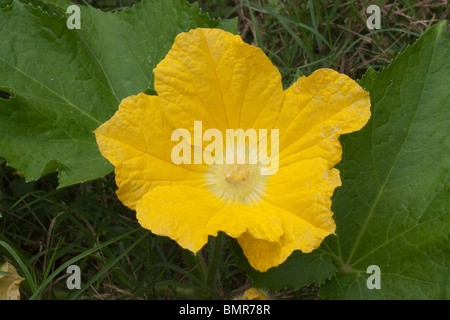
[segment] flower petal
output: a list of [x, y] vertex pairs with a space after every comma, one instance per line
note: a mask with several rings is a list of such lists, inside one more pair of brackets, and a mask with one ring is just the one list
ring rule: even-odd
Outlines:
[[117, 194], [120, 200], [131, 209], [135, 209], [137, 202], [151, 189], [158, 185], [178, 183], [197, 185], [203, 183], [205, 166], [201, 165], [175, 165], [171, 158], [171, 150], [178, 142], [172, 142], [171, 137], [174, 127], [163, 117], [159, 96], [150, 96], [142, 93], [136, 96], [130, 96], [122, 101], [117, 112], [112, 118], [95, 130], [96, 138], [101, 154], [116, 167], [116, 182], [119, 188]]
[[335, 224], [332, 218], [331, 203], [330, 199], [335, 188], [341, 184], [338, 169], [329, 169], [327, 160], [319, 159], [305, 160], [281, 167], [278, 173], [267, 178], [265, 191], [264, 200], [278, 208], [277, 216], [282, 221], [283, 235], [278, 242], [268, 242], [254, 237], [247, 233], [243, 234], [238, 240], [249, 262], [256, 270], [265, 271], [284, 262], [295, 249], [307, 253], [319, 247], [324, 238], [335, 232]]
[[301, 77], [288, 89], [284, 93], [284, 103], [280, 112], [275, 128], [279, 128], [280, 165], [298, 161], [304, 159], [311, 159], [319, 157], [328, 160], [331, 168], [341, 160], [341, 146], [338, 139], [341, 134], [349, 133], [361, 129], [367, 122], [370, 117], [370, 95], [365, 91], [353, 80], [347, 76], [330, 69], [319, 69], [308, 77]]
[[249, 288], [240, 296], [233, 299], [234, 300], [270, 300], [270, 299], [267, 293], [264, 291], [260, 289], [254, 288]]
[[269, 241], [278, 241], [282, 234], [281, 222], [278, 218], [274, 206], [268, 205], [264, 207], [257, 205], [252, 207], [240, 204], [231, 206], [206, 189], [177, 185], [175, 186], [161, 186], [154, 189], [144, 196], [139, 202], [136, 209], [138, 222], [145, 228], [156, 234], [170, 237], [176, 241], [184, 248], [197, 252], [208, 240], [209, 235], [216, 236], [220, 230], [232, 237], [237, 238], [247, 231], [251, 236]]
[[203, 120], [203, 125], [207, 128], [215, 128], [220, 130], [240, 128], [244, 130], [249, 129], [270, 128], [274, 123], [280, 109], [283, 97], [281, 75], [277, 69], [264, 54], [261, 49], [244, 43], [240, 37], [218, 29], [195, 29], [185, 33], [179, 33], [170, 51], [154, 70], [155, 76], [155, 90], [167, 105], [165, 111], [168, 118], [177, 128], [185, 128], [192, 131], [193, 120]]
[[255, 238], [247, 232], [237, 239], [241, 247], [251, 266], [257, 271], [264, 272], [273, 267], [277, 266], [285, 261], [293, 251], [301, 247], [303, 252], [307, 253], [319, 247], [320, 243], [329, 233], [321, 229], [313, 227], [295, 215], [284, 210], [279, 210], [278, 216], [281, 220], [284, 233], [280, 238], [279, 241], [271, 242]]
[[[293, 214], [317, 228], [324, 230], [330, 234], [334, 232], [335, 228], [335, 224], [332, 218], [331, 205], [331, 198], [336, 187], [340, 186], [341, 182], [338, 169], [328, 169], [328, 162], [320, 158], [300, 161], [280, 168], [278, 173], [267, 178], [264, 199], [276, 206], [284, 209]], [[304, 250], [300, 246], [298, 249]]]
[[14, 266], [8, 262], [4, 262], [0, 267], [0, 271], [7, 273], [7, 275], [0, 274], [0, 300], [20, 300], [20, 283], [25, 279], [19, 276]]

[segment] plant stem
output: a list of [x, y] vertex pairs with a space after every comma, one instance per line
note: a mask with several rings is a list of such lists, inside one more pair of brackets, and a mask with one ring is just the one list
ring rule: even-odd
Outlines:
[[206, 281], [207, 285], [211, 288], [215, 288], [215, 284], [218, 266], [219, 265], [219, 261], [221, 257], [223, 240], [225, 235], [221, 232], [219, 232], [217, 236], [214, 240], [214, 242], [212, 250], [208, 268]]

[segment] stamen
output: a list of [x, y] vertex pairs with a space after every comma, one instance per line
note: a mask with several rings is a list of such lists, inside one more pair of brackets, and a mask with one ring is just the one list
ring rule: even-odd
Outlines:
[[249, 164], [225, 164], [222, 171], [226, 178], [234, 182], [244, 181], [248, 178], [249, 172]]

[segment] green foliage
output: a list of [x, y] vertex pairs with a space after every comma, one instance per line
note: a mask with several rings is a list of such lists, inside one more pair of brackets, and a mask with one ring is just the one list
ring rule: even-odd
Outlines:
[[[447, 280], [450, 263], [450, 227], [449, 198], [450, 140], [448, 134], [450, 123], [450, 42], [444, 21], [432, 28], [380, 73], [369, 70], [359, 83], [370, 92], [373, 111], [372, 119], [363, 130], [343, 139], [343, 160], [339, 166], [343, 179], [343, 187], [337, 190], [333, 203], [338, 227], [337, 237], [328, 241], [326, 251], [335, 256], [340, 268], [339, 274], [322, 288], [321, 295], [326, 298], [364, 299], [369, 298], [402, 299], [427, 299], [450, 298], [450, 284]], [[368, 290], [365, 284], [367, 277], [366, 270], [369, 265], [378, 265], [381, 270], [381, 290]]]
[[0, 10], [0, 83], [2, 95], [0, 99], [0, 155], [30, 181], [35, 180], [51, 172], [58, 171], [60, 187], [71, 185], [101, 177], [112, 171], [112, 167], [99, 153], [93, 131], [113, 115], [122, 99], [128, 96], [153, 89], [153, 69], [169, 50], [177, 34], [195, 27], [217, 27], [236, 32], [235, 21], [214, 20], [201, 13], [196, 5], [190, 5], [182, 0], [165, 1], [161, 0], [146, 1], [129, 9], [113, 13], [100, 11], [92, 7], [81, 7], [81, 29], [67, 29], [66, 22], [68, 16], [63, 9], [72, 3], [59, 0], [51, 7], [61, 14], [50, 15], [47, 4], [43, 5], [45, 12], [41, 10], [42, 3], [34, 1], [33, 6], [16, 1]]

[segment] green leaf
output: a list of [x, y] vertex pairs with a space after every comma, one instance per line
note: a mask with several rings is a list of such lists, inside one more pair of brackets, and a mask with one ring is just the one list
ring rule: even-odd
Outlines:
[[278, 291], [285, 288], [290, 288], [296, 290], [313, 283], [319, 286], [334, 275], [337, 271], [336, 267], [333, 263], [331, 256], [320, 248], [308, 254], [304, 254], [299, 251], [295, 251], [286, 261], [277, 267], [272, 268], [265, 272], [261, 272], [257, 271], [251, 267], [236, 240], [230, 238], [229, 247], [238, 259], [237, 264], [239, 268], [244, 269], [252, 281], [252, 286], [263, 289], [269, 289], [274, 291]]
[[[336, 237], [327, 237], [324, 250], [335, 256], [339, 269], [338, 274], [322, 286], [320, 296], [330, 299], [450, 299], [449, 267], [450, 263], [450, 215], [449, 211], [450, 189], [449, 183], [450, 161], [450, 134], [450, 43], [446, 28], [446, 22], [441, 22], [432, 28], [380, 73], [369, 70], [359, 83], [370, 92], [373, 111], [370, 122], [359, 132], [342, 137], [343, 158], [339, 166], [344, 186], [336, 190], [333, 205], [337, 226]], [[377, 265], [380, 269], [380, 288], [368, 289], [367, 280], [372, 284], [372, 274], [366, 272], [369, 265]]]
[[267, 288], [276, 291], [286, 288], [290, 288], [297, 290], [304, 286], [314, 283], [319, 286], [326, 280], [331, 278], [337, 270], [330, 256], [324, 253], [320, 250], [316, 250], [306, 255], [298, 251], [294, 252], [285, 262], [276, 268], [272, 268], [263, 273], [256, 271], [249, 266], [247, 275], [251, 277], [253, 285], [258, 288]]
[[[0, 8], [7, 7], [5, 6], [9, 6], [15, 1], [19, 1], [25, 4], [30, 4], [35, 8], [39, 7], [43, 10], [42, 11], [46, 12], [51, 15], [56, 14], [63, 17], [66, 10], [66, 7], [72, 3], [67, 2], [67, 0], [53, 0], [51, 3], [44, 0], [0, 0]], [[59, 7], [56, 2], [57, 2], [60, 1], [63, 6]]]
[[[35, 180], [50, 172], [58, 171], [60, 187], [67, 186], [101, 177], [112, 171], [113, 167], [99, 153], [93, 131], [112, 116], [123, 98], [142, 92], [153, 90], [153, 68], [166, 55], [178, 33], [199, 27], [220, 28], [236, 33], [236, 21], [214, 20], [201, 13], [197, 6], [189, 4], [183, 0], [158, 0], [146, 1], [130, 9], [109, 13], [90, 7], [80, 6], [81, 29], [67, 29], [66, 21], [72, 14], [65, 14], [65, 7], [73, 3], [59, 0], [55, 4], [43, 7], [41, 1], [33, 1], [34, 7], [15, 0], [9, 7], [4, 0], [4, 7], [0, 9], [0, 155], [13, 167], [26, 177], [27, 181]], [[56, 12], [61, 12], [64, 16], [57, 14], [49, 15], [50, 7]]]

